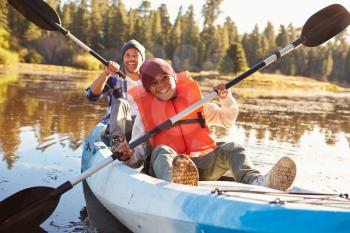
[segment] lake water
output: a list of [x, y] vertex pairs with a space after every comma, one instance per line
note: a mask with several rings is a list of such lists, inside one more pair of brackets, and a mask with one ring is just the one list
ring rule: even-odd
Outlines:
[[[24, 188], [35, 186], [45, 186], [56, 187], [66, 181], [76, 177], [80, 174], [80, 162], [83, 141], [104, 114], [106, 102], [98, 103], [87, 102], [83, 89], [92, 81], [86, 77], [59, 75], [32, 75], [0, 74], [0, 200]], [[266, 172], [281, 156], [288, 155], [296, 161], [298, 169], [295, 185], [308, 189], [327, 192], [350, 193], [350, 97], [349, 93], [338, 94], [313, 92], [292, 95], [257, 98], [246, 98], [239, 94], [245, 90], [238, 90], [237, 98], [241, 106], [241, 110], [236, 126], [229, 130], [213, 128], [215, 135], [221, 140], [238, 141], [251, 151], [252, 160], [261, 171]], [[56, 210], [42, 226], [32, 232], [99, 232], [96, 227], [106, 232], [125, 232], [126, 230], [111, 218], [106, 211], [100, 208], [87, 188], [80, 184], [63, 195]], [[95, 207], [99, 209], [97, 214], [105, 217], [92, 216]], [[90, 209], [90, 217], [86, 216]], [[86, 210], [86, 201], [89, 205]]]

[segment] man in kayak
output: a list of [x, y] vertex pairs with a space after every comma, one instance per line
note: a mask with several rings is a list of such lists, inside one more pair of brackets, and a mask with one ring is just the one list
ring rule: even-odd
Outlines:
[[[102, 122], [109, 125], [108, 128], [109, 143], [114, 144], [125, 139], [131, 139], [132, 121], [135, 117], [137, 109], [133, 103], [129, 101], [130, 97], [127, 95], [127, 91], [134, 86], [141, 84], [139, 69], [145, 59], [145, 48], [136, 40], [132, 39], [125, 43], [121, 49], [122, 61], [123, 66], [120, 68], [119, 64], [113, 61], [109, 61], [109, 64], [98, 77], [86, 90], [86, 95], [89, 100], [94, 101], [107, 97], [108, 99], [108, 108], [103, 118]], [[119, 70], [127, 76], [127, 79], [120, 78], [117, 73]]]
[[[229, 170], [232, 172], [235, 181], [248, 184], [260, 185], [284, 191], [290, 187], [294, 180], [296, 173], [295, 163], [289, 157], [284, 157], [277, 162], [268, 174], [262, 175], [254, 168], [246, 150], [232, 141], [218, 147], [212, 138], [207, 125], [217, 125], [227, 128], [232, 126], [236, 120], [238, 113], [238, 105], [230, 90], [225, 89], [225, 85], [221, 84], [213, 88], [218, 94], [221, 107], [213, 103], [207, 103], [185, 117], [180, 124], [168, 129], [163, 130], [152, 137], [149, 141], [138, 146], [131, 150], [127, 142], [122, 142], [116, 150], [122, 154], [121, 160], [131, 167], [141, 166], [148, 156], [150, 165], [150, 170], [156, 177], [167, 181], [197, 186], [198, 180], [217, 180]], [[137, 105], [139, 111], [136, 117], [132, 133], [132, 141], [138, 138], [202, 98], [198, 84], [188, 76], [187, 72], [176, 74], [171, 66], [166, 61], [156, 58], [144, 62], [140, 69], [142, 85], [132, 88], [129, 93]]]

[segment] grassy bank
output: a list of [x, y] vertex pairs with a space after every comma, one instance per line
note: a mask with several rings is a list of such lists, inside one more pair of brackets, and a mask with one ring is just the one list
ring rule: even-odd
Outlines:
[[[349, 88], [342, 87], [338, 85], [327, 82], [318, 81], [310, 78], [298, 76], [289, 76], [278, 74], [267, 74], [258, 72], [243, 80], [232, 88], [239, 95], [252, 97], [255, 96], [287, 95], [297, 95], [309, 92], [315, 93], [330, 92], [350, 92]], [[201, 87], [206, 92], [211, 91], [211, 87], [220, 83], [225, 83], [233, 79], [238, 76], [220, 75], [213, 72], [203, 72], [199, 73], [191, 73], [191, 76], [201, 83]]]
[[[238, 94], [243, 96], [288, 95], [293, 95], [297, 93], [312, 91], [313, 93], [318, 92], [350, 92], [350, 88], [346, 88], [327, 82], [321, 82], [310, 78], [297, 76], [287, 76], [279, 74], [266, 74], [258, 72], [245, 79], [233, 87], [234, 91]], [[19, 64], [9, 65], [0, 65], [0, 72], [26, 74], [53, 75], [83, 77], [88, 77], [92, 81], [101, 71], [91, 71], [79, 69], [71, 67], [51, 65], [20, 63]], [[221, 75], [216, 72], [200, 72], [198, 73], [190, 73], [191, 77], [192, 77], [199, 82], [201, 87], [204, 92], [208, 92], [212, 90], [212, 86], [216, 85], [220, 83], [225, 83], [234, 78], [238, 75]]]
[[0, 64], [0, 72], [2, 73], [6, 72], [7, 73], [31, 74], [46, 75], [55, 75], [76, 76], [80, 76], [91, 75], [95, 76], [101, 71], [91, 71], [65, 66], [49, 65], [43, 64], [21, 63], [17, 63], [19, 64], [5, 65]]

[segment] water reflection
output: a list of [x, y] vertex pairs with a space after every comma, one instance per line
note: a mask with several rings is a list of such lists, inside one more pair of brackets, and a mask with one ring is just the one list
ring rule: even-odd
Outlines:
[[[336, 94], [320, 98], [316, 97], [302, 98], [298, 97], [290, 98], [272, 98], [250, 99], [244, 98], [240, 100], [241, 110], [237, 120], [237, 125], [244, 130], [245, 138], [250, 138], [254, 133], [254, 138], [259, 141], [267, 139], [282, 142], [290, 142], [288, 143], [299, 145], [304, 135], [319, 129], [319, 138], [323, 138], [327, 145], [335, 145], [339, 139], [340, 134], [345, 138], [350, 146], [350, 96], [348, 92], [344, 94]], [[216, 134], [219, 138], [227, 136], [228, 134], [233, 135], [224, 129], [216, 128]]]
[[302, 137], [306, 132], [312, 132], [316, 127], [321, 129], [320, 134], [326, 135], [326, 143], [333, 146], [336, 142], [336, 135], [340, 133], [345, 133], [348, 141], [350, 144], [350, 123], [348, 119], [349, 115], [344, 117], [344, 116], [337, 113], [328, 113], [323, 115], [319, 114], [297, 113], [289, 113], [288, 115], [278, 112], [274, 112], [269, 115], [261, 115], [258, 113], [253, 114], [251, 113], [242, 112], [239, 116], [238, 121], [247, 133], [247, 138], [253, 129], [257, 131], [256, 135], [257, 139], [263, 139], [269, 131], [269, 140], [287, 141], [287, 142], [299, 144]]
[[3, 155], [3, 159], [7, 162], [9, 169], [19, 157], [17, 150], [21, 141], [26, 139], [21, 137], [22, 131], [32, 131], [38, 143], [37, 149], [42, 151], [46, 148], [56, 143], [61, 143], [66, 139], [69, 143], [69, 147], [73, 150], [77, 149], [81, 144], [84, 138], [100, 118], [103, 113], [104, 108], [97, 104], [88, 102], [84, 96], [83, 88], [77, 88], [78, 83], [82, 81], [81, 79], [77, 81], [73, 79], [50, 76], [31, 76], [29, 75], [17, 76], [0, 75], [0, 81], [0, 98], [1, 102], [0, 109], [0, 147]]

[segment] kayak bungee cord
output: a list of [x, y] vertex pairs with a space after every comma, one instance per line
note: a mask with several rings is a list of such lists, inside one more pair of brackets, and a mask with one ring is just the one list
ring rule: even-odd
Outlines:
[[[261, 201], [266, 201], [261, 199], [254, 197], [244, 196], [238, 195], [239, 193], [244, 194], [256, 194], [267, 195], [280, 196], [271, 201], [267, 201], [268, 203], [272, 204], [276, 204], [283, 205], [287, 203], [293, 203], [321, 205], [322, 204], [327, 206], [332, 204], [337, 205], [338, 208], [350, 209], [350, 199], [348, 193], [329, 193], [295, 192], [282, 192], [266, 191], [250, 190], [228, 189], [220, 189], [216, 188], [210, 192], [213, 194], [217, 194], [218, 196], [222, 195], [230, 197], [237, 197], [256, 200]], [[289, 197], [299, 198], [297, 199], [289, 199], [283, 200], [280, 197]]]

